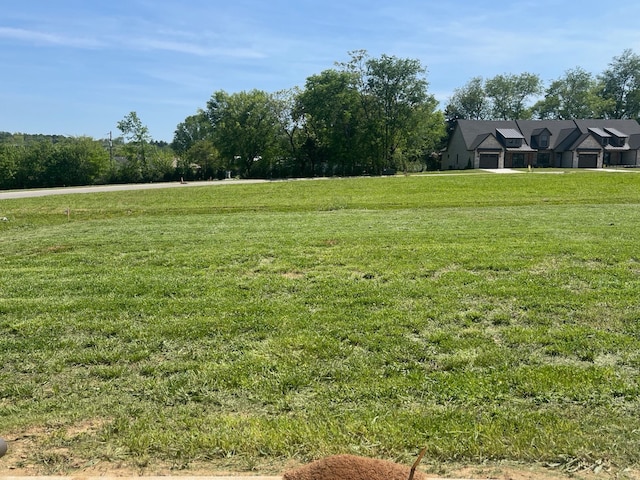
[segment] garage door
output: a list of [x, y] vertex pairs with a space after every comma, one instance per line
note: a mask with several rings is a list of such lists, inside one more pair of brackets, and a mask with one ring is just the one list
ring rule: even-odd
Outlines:
[[484, 169], [498, 169], [498, 162], [499, 154], [480, 154], [480, 163], [479, 168]]
[[578, 168], [597, 168], [597, 158], [598, 158], [597, 154], [580, 154], [579, 157]]

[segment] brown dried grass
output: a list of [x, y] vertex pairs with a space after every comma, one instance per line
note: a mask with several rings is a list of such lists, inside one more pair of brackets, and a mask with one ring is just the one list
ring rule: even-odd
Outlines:
[[[410, 467], [389, 461], [344, 454], [330, 456], [284, 473], [283, 480], [405, 480], [409, 479], [411, 471]], [[412, 480], [426, 480], [426, 476], [422, 472], [416, 471]]]

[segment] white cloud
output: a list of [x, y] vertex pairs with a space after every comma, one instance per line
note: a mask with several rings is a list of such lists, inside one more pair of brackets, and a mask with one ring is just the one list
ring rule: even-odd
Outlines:
[[257, 50], [249, 48], [233, 47], [229, 48], [225, 47], [210, 47], [205, 45], [163, 38], [145, 37], [139, 37], [123, 43], [130, 48], [145, 50], [153, 50], [179, 53], [197, 56], [224, 57], [229, 57], [243, 59], [256, 59], [266, 57], [263, 53]]
[[98, 48], [104, 45], [104, 43], [93, 38], [81, 37], [73, 37], [52, 33], [19, 28], [5, 27], [0, 27], [0, 38], [15, 40], [38, 45], [60, 46], [89, 49]]

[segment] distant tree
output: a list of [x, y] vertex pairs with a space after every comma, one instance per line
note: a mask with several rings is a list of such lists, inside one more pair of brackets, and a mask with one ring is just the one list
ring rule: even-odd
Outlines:
[[482, 77], [473, 77], [467, 84], [460, 88], [455, 89], [445, 109], [445, 115], [448, 120], [462, 119], [475, 120], [486, 120], [491, 118], [491, 105], [484, 88], [484, 81]]
[[219, 153], [214, 145], [212, 140], [206, 138], [197, 141], [189, 147], [187, 151], [183, 153], [179, 167], [181, 175], [185, 178], [192, 178], [205, 180], [215, 178], [223, 178], [223, 167]]
[[273, 98], [270, 94], [260, 90], [230, 94], [223, 91], [216, 91], [207, 103], [206, 113], [212, 126], [212, 135], [213, 143], [220, 154], [225, 164], [225, 168], [231, 170], [235, 164], [244, 176], [248, 177], [253, 174], [256, 164], [272, 159], [279, 141], [280, 130]]
[[161, 147], [156, 143], [151, 142], [147, 147], [145, 154], [146, 158], [144, 176], [144, 181], [168, 181], [174, 179], [176, 174], [176, 168], [174, 152], [167, 146]]
[[[12, 144], [7, 141], [0, 141], [0, 188], [4, 189], [15, 188], [15, 177], [18, 170], [20, 156], [25, 148]], [[5, 136], [3, 140], [8, 139]]]
[[40, 187], [50, 185], [46, 177], [47, 165], [50, 164], [55, 153], [54, 145], [51, 140], [42, 139], [31, 143], [23, 148], [17, 158], [17, 166], [15, 176], [15, 184], [17, 188], [29, 188]]
[[199, 109], [197, 113], [188, 117], [177, 126], [171, 146], [179, 158], [178, 167], [179, 174], [182, 178], [193, 179], [206, 179], [218, 177], [221, 169], [220, 156], [213, 142], [213, 128], [205, 110]]
[[498, 75], [485, 81], [485, 91], [492, 104], [492, 118], [498, 120], [513, 120], [530, 118], [531, 114], [531, 110], [527, 107], [527, 101], [536, 96], [542, 94], [542, 83], [539, 75], [528, 73], [524, 73], [517, 75], [512, 74]]
[[429, 117], [441, 117], [436, 114], [437, 102], [433, 96], [428, 93], [428, 83], [426, 77], [426, 69], [421, 64], [419, 60], [398, 58], [394, 56], [383, 55], [378, 58], [371, 58], [365, 50], [350, 52], [351, 58], [349, 62], [338, 64], [346, 72], [351, 74], [353, 85], [359, 93], [363, 118], [359, 131], [362, 137], [361, 148], [365, 153], [369, 170], [373, 173], [379, 173], [385, 169], [394, 168], [402, 168], [413, 154], [416, 145], [423, 144], [425, 131], [417, 127], [429, 124]]
[[77, 138], [68, 138], [56, 144], [52, 153], [45, 163], [46, 167], [43, 176], [45, 186], [86, 185], [94, 184], [105, 176], [109, 167], [109, 154], [99, 142], [87, 137], [79, 137]]
[[602, 117], [619, 119], [640, 117], [640, 56], [636, 54], [630, 49], [626, 49], [620, 56], [614, 57], [608, 68], [598, 77], [600, 84], [600, 95], [604, 101]]
[[435, 100], [428, 92], [428, 83], [426, 79], [426, 70], [421, 64], [419, 60], [411, 59], [404, 59], [383, 55], [379, 58], [374, 58], [367, 61], [367, 93], [373, 97], [375, 105], [381, 118], [379, 135], [382, 145], [382, 168], [400, 167], [396, 163], [403, 163], [406, 159], [404, 155], [411, 145], [415, 146], [424, 134], [418, 126], [424, 126], [423, 119], [427, 118], [433, 114], [437, 105]]
[[295, 113], [296, 109], [297, 101], [301, 93], [300, 88], [295, 88], [277, 91], [272, 97], [274, 102], [275, 112], [277, 118], [281, 133], [280, 137], [282, 142], [280, 148], [281, 153], [272, 166], [272, 173], [276, 176], [286, 176], [291, 175], [296, 176], [304, 174], [304, 164], [302, 148], [305, 138], [304, 134], [303, 119]]
[[533, 115], [540, 119], [570, 119], [593, 118], [599, 116], [600, 104], [597, 89], [598, 84], [593, 75], [580, 67], [565, 71], [563, 76], [552, 82], [545, 91], [544, 98], [536, 103], [532, 108]]
[[304, 89], [293, 89], [272, 94], [257, 90], [229, 94], [223, 91], [214, 92], [204, 111], [188, 118], [176, 128], [172, 146], [181, 157], [179, 165], [180, 172], [188, 172], [194, 165], [195, 154], [220, 161], [219, 165], [226, 170], [237, 168], [240, 174], [246, 176], [296, 175], [381, 173], [384, 169], [424, 167], [426, 163], [433, 164], [434, 153], [440, 148], [444, 130], [443, 116], [433, 95], [429, 94], [425, 68], [416, 60], [384, 55], [373, 59], [363, 50], [350, 52], [351, 60], [307, 78]]
[[174, 151], [179, 155], [186, 153], [195, 144], [206, 139], [210, 139], [212, 134], [212, 125], [205, 111], [199, 109], [197, 113], [188, 117], [178, 125], [174, 133], [174, 137], [171, 145]]
[[421, 124], [424, 117], [434, 115], [437, 104], [434, 97], [428, 93], [428, 83], [426, 77], [426, 69], [421, 64], [419, 60], [398, 58], [394, 56], [383, 55], [378, 58], [370, 58], [365, 50], [350, 52], [351, 60], [341, 65], [345, 71], [351, 73], [361, 96], [361, 102], [365, 120], [365, 126], [368, 138], [364, 144], [370, 159], [370, 167], [373, 173], [379, 173], [386, 168], [401, 168], [407, 158], [408, 150], [419, 142], [412, 136], [422, 137], [425, 133], [414, 127]]
[[433, 105], [424, 107], [424, 115], [417, 115], [417, 122], [415, 126], [413, 135], [410, 136], [405, 149], [405, 153], [397, 167], [407, 170], [410, 165], [416, 166], [411, 170], [438, 170], [440, 162], [439, 159], [439, 153], [446, 145], [446, 122], [443, 112], [436, 110], [437, 103], [434, 99]]
[[303, 126], [304, 138], [301, 149], [309, 164], [309, 174], [314, 175], [319, 173], [318, 168], [323, 163], [328, 171], [322, 173], [352, 174], [355, 166], [362, 161], [364, 156], [363, 137], [366, 132], [363, 129], [363, 107], [353, 73], [330, 69], [307, 78], [304, 90], [298, 96], [295, 111]]
[[136, 112], [132, 111], [117, 123], [117, 127], [122, 133], [127, 142], [124, 151], [129, 163], [122, 169], [123, 173], [127, 180], [136, 181], [146, 180], [148, 167], [147, 156], [148, 144], [152, 140], [147, 126], [143, 125]]
[[134, 142], [140, 144], [151, 142], [151, 137], [147, 126], [143, 125], [136, 112], [132, 111], [117, 123], [117, 128], [122, 132], [124, 137], [130, 142]]

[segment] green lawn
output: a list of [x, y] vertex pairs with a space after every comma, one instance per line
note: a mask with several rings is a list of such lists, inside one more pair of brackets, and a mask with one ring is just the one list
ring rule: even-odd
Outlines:
[[0, 270], [0, 437], [11, 438], [29, 432], [38, 445], [19, 462], [49, 471], [70, 471], [102, 461], [143, 467], [161, 462], [181, 468], [208, 461], [212, 469], [278, 471], [289, 460], [305, 461], [339, 451], [410, 462], [422, 446], [428, 446], [425, 466], [453, 462], [510, 461], [638, 467], [640, 456], [640, 173], [573, 172], [549, 174], [422, 176], [282, 182], [44, 197], [0, 202]]

